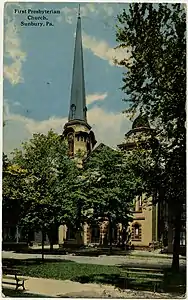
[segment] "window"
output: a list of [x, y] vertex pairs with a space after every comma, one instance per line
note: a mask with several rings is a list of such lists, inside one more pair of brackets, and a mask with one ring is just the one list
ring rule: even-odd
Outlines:
[[135, 227], [135, 236], [139, 236], [139, 227]]
[[70, 110], [71, 108], [71, 118], [74, 119], [75, 117], [76, 105], [74, 104], [72, 104]]
[[84, 138], [82, 137], [84, 136], [81, 136], [81, 140], [82, 142]]
[[136, 223], [132, 225], [132, 240], [135, 241], [141, 241], [141, 225], [138, 223]]
[[142, 205], [142, 196], [139, 196], [139, 207], [143, 206]]
[[138, 209], [141, 213], [142, 209], [142, 196], [139, 196], [138, 199], [139, 204]]
[[68, 136], [68, 143], [69, 151], [69, 155], [72, 156], [74, 155], [74, 137], [72, 133], [71, 132]]
[[180, 233], [180, 246], [185, 246], [186, 242], [186, 233], [187, 232], [183, 231], [181, 232]]

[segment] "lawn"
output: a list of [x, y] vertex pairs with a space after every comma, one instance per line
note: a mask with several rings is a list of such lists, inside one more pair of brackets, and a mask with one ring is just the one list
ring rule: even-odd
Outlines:
[[[12, 265], [22, 271], [23, 276], [38, 277], [45, 278], [49, 278], [63, 280], [70, 280], [79, 282], [84, 283], [93, 283], [110, 284], [120, 288], [124, 288], [125, 281], [124, 276], [122, 272], [122, 268], [115, 266], [102, 265], [88, 264], [78, 263], [71, 261], [66, 260], [62, 261], [62, 260], [57, 261], [46, 259], [43, 263], [40, 259], [20, 260], [14, 260], [9, 261]], [[165, 289], [173, 285], [178, 282], [184, 289], [186, 278], [185, 272], [181, 272], [178, 277], [166, 270], [164, 278], [165, 284]], [[135, 279], [133, 283], [133, 287], [139, 288], [139, 280]], [[152, 285], [148, 283], [146, 290], [152, 289]], [[147, 274], [151, 277], [155, 277], [155, 274]], [[179, 287], [174, 290], [179, 292]]]
[[80, 264], [75, 262], [64, 260], [66, 261], [50, 262], [41, 263], [26, 265], [20, 265], [19, 267], [22, 271], [25, 276], [39, 277], [46, 278], [50, 278], [64, 280], [73, 280], [73, 281], [77, 279], [77, 277], [87, 276], [89, 277], [93, 275], [100, 275], [98, 274], [108, 275], [115, 274], [120, 275], [121, 270], [118, 267], [114, 266], [109, 266], [89, 264]]

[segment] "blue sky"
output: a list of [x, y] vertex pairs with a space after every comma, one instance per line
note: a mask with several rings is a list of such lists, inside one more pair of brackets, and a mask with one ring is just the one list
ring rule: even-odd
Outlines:
[[[33, 133], [41, 132], [45, 133], [52, 128], [56, 132], [61, 133], [64, 125], [67, 120], [70, 95], [74, 46], [74, 39], [77, 17], [78, 3], [62, 2], [56, 3], [52, 2], [24, 3], [6, 3], [4, 11], [5, 22], [4, 29], [4, 119], [6, 123], [4, 130], [3, 148], [6, 153], [10, 153], [14, 149], [20, 146], [21, 142], [31, 138]], [[117, 44], [115, 38], [115, 30], [116, 16], [123, 8], [128, 9], [128, 4], [108, 3], [81, 3], [82, 30], [83, 42], [86, 95], [88, 110], [88, 122], [92, 127], [95, 133], [97, 141], [114, 147], [123, 140], [124, 135], [131, 127], [131, 123], [122, 111], [126, 106], [121, 99], [126, 96], [120, 89], [122, 82], [122, 73], [126, 70], [113, 64], [113, 57], [121, 59], [127, 55], [125, 50], [113, 50]], [[20, 10], [27, 10], [47, 9], [60, 10], [61, 14], [51, 14], [45, 15], [53, 25], [40, 27], [21, 26], [22, 21], [26, 23], [31, 22], [27, 20], [28, 15], [41, 16], [41, 14], [27, 14], [15, 13], [15, 9]]]

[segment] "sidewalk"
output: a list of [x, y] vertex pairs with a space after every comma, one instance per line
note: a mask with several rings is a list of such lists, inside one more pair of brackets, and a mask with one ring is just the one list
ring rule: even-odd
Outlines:
[[[88, 284], [82, 284], [78, 282], [73, 282], [69, 280], [62, 281], [62, 280], [47, 279], [39, 278], [27, 277], [28, 279], [25, 283], [26, 290], [25, 293], [28, 294], [28, 293], [46, 296], [48, 297], [75, 298], [130, 298], [135, 298], [139, 299], [143, 298], [146, 299], [146, 298], [150, 299], [154, 298], [163, 299], [168, 298], [173, 299], [173, 296], [171, 294], [163, 293], [155, 293], [147, 291], [140, 291], [128, 290], [128, 289], [124, 291], [119, 289], [115, 289], [112, 285]], [[178, 298], [183, 298], [179, 296]]]
[[[78, 263], [90, 264], [105, 265], [140, 265], [145, 265], [153, 267], [162, 267], [166, 268], [171, 266], [172, 260], [167, 257], [161, 257], [148, 255], [146, 256], [129, 255], [125, 256], [117, 256], [113, 255], [113, 256], [102, 255], [98, 257], [82, 256], [78, 256], [69, 254], [65, 255], [54, 255], [46, 254], [44, 255], [45, 259], [56, 260], [65, 260], [72, 261]], [[18, 259], [22, 260], [31, 259], [41, 259], [41, 254], [33, 254], [17, 253], [5, 251], [3, 251], [2, 254], [2, 258], [5, 259]], [[181, 268], [186, 266], [186, 262], [185, 258], [180, 258], [180, 264]]]
[[80, 296], [89, 297], [97, 297], [102, 296], [103, 289], [97, 284], [82, 284], [78, 282], [73, 282], [69, 280], [64, 280], [66, 281], [61, 280], [47, 279], [39, 278], [35, 278], [29, 277], [25, 284], [26, 290], [27, 292], [32, 293], [41, 294], [49, 296], [58, 297], [72, 297], [75, 295], [76, 297]]

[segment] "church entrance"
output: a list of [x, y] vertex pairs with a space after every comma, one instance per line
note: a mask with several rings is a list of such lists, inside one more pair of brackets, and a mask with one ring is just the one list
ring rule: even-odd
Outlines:
[[91, 229], [91, 243], [94, 244], [99, 244], [100, 240], [100, 229], [99, 225], [95, 224], [97, 225], [93, 225]]

